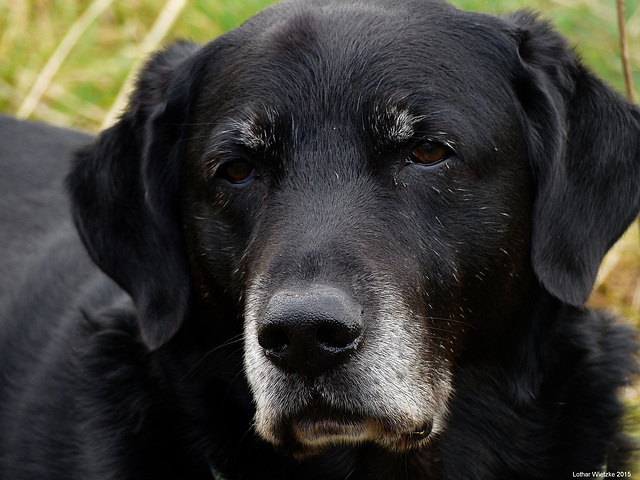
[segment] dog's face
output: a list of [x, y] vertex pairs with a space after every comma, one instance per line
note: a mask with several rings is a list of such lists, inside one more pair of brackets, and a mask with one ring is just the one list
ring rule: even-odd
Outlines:
[[443, 21], [445, 6], [434, 6], [430, 12], [408, 22], [404, 9], [374, 10], [358, 5], [352, 7], [280, 8], [278, 18], [264, 27], [260, 16], [249, 24], [240, 44], [215, 63], [197, 103], [185, 165], [184, 220], [191, 263], [202, 297], [216, 284], [225, 285], [244, 313], [245, 369], [257, 403], [256, 428], [265, 438], [302, 456], [330, 443], [373, 441], [397, 450], [422, 444], [443, 428], [451, 386], [451, 366], [470, 331], [511, 321], [528, 292], [531, 187], [526, 155], [503, 65], [490, 58], [480, 63], [474, 57], [476, 37], [462, 32], [468, 19], [458, 15]]
[[[478, 357], [503, 363], [512, 338], [525, 324], [532, 298], [542, 290], [562, 301], [580, 306], [588, 295], [602, 255], [632, 219], [639, 203], [637, 153], [637, 113], [581, 67], [562, 39], [545, 24], [525, 14], [503, 19], [458, 11], [445, 3], [418, 1], [403, 2], [300, 2], [277, 5], [203, 48], [181, 43], [157, 55], [145, 68], [123, 120], [81, 155], [69, 181], [79, 230], [94, 260], [132, 295], [138, 310], [142, 338], [151, 350], [159, 348], [193, 320], [194, 305], [208, 305], [214, 317], [244, 334], [244, 368], [256, 405], [255, 428], [266, 440], [302, 458], [330, 445], [373, 442], [397, 451], [423, 446], [445, 428], [456, 369]], [[234, 314], [220, 314], [219, 306], [230, 304]]]

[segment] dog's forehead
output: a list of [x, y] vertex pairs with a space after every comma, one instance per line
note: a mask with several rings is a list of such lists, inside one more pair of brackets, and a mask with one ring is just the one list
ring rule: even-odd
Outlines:
[[496, 17], [460, 10], [445, 2], [430, 0], [409, 0], [402, 2], [387, 0], [356, 2], [312, 1], [305, 0], [276, 4], [249, 20], [239, 29], [237, 39], [241, 45], [240, 54], [253, 62], [261, 60], [274, 70], [297, 62], [317, 72], [325, 68], [344, 73], [358, 73], [357, 69], [393, 66], [401, 70], [418, 72], [428, 68], [433, 74], [455, 65], [463, 75], [465, 64], [470, 70], [500, 59], [503, 48], [518, 44], [507, 23]]
[[216, 112], [233, 123], [245, 144], [256, 146], [267, 143], [274, 135], [270, 127], [278, 117], [290, 118], [293, 111], [300, 126], [307, 121], [308, 131], [319, 128], [319, 122], [332, 122], [336, 125], [365, 121], [372, 125], [373, 130], [392, 142], [400, 142], [413, 136], [415, 123], [426, 115], [436, 116], [441, 112], [440, 124], [454, 124], [460, 132], [466, 123], [469, 131], [478, 129], [468, 125], [471, 118], [484, 128], [504, 116], [510, 90], [507, 57], [517, 58], [517, 42], [510, 36], [505, 23], [494, 17], [461, 11], [446, 3], [423, 0], [400, 2], [380, 0], [360, 3], [296, 2], [277, 4], [251, 19], [231, 34], [231, 48], [225, 50], [225, 58], [218, 58], [206, 92], [219, 92], [215, 106], [207, 105], [206, 112]]
[[433, 9], [418, 21], [410, 16], [406, 4], [396, 5], [394, 9], [384, 8], [384, 2], [365, 4], [345, 4], [296, 2], [284, 4], [291, 7], [285, 9], [280, 5], [267, 15], [267, 21], [261, 21], [259, 15], [255, 23], [249, 21], [241, 53], [256, 63], [261, 63], [274, 72], [302, 75], [311, 73], [314, 78], [305, 78], [311, 87], [319, 84], [328, 85], [337, 81], [344, 84], [365, 79], [375, 80], [375, 72], [391, 66], [403, 71], [428, 50], [435, 57], [442, 57], [440, 50], [446, 50], [447, 36], [443, 34], [438, 42], [431, 41], [438, 35], [433, 31], [442, 27], [438, 20], [448, 16], [441, 8]]

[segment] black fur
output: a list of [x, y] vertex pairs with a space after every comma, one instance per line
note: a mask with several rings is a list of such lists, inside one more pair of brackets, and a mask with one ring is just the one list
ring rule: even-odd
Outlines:
[[[155, 55], [143, 70], [127, 110], [117, 124], [94, 140], [75, 132], [0, 117], [0, 266], [0, 479], [8, 479], [258, 479], [564, 479], [578, 472], [627, 470], [633, 447], [623, 433], [620, 391], [634, 373], [635, 332], [585, 307], [601, 258], [640, 211], [640, 112], [590, 73], [549, 24], [526, 12], [500, 18], [459, 11], [444, 3], [429, 0], [344, 2], [302, 0], [276, 5], [204, 47], [180, 42]], [[71, 152], [78, 150], [66, 182], [73, 214], [69, 217], [62, 186]], [[436, 149], [434, 165], [421, 165], [415, 148]]]

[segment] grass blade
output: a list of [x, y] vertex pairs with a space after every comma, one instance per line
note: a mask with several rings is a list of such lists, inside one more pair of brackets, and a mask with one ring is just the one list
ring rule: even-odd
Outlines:
[[138, 48], [136, 54], [136, 65], [130, 69], [127, 77], [119, 91], [117, 96], [103, 122], [101, 129], [107, 128], [113, 124], [125, 106], [128, 94], [134, 82], [142, 62], [152, 51], [156, 50], [187, 4], [187, 0], [167, 0], [150, 31]]
[[21, 119], [25, 119], [30, 116], [50, 84], [52, 80], [69, 54], [82, 36], [93, 22], [103, 11], [109, 7], [113, 0], [94, 0], [87, 10], [76, 20], [58, 46], [39, 75], [25, 99], [18, 110], [16, 116]]

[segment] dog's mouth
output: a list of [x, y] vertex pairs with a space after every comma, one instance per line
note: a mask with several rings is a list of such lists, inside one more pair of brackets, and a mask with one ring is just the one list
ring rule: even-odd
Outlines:
[[303, 444], [312, 446], [338, 443], [358, 443], [377, 440], [381, 443], [388, 443], [403, 449], [417, 446], [431, 434], [432, 428], [432, 422], [427, 422], [418, 428], [399, 431], [392, 429], [380, 422], [373, 419], [368, 418], [359, 420], [351, 419], [331, 419], [315, 420], [303, 419], [293, 424], [292, 429], [298, 441]]
[[309, 456], [314, 455], [331, 446], [353, 446], [365, 443], [374, 443], [399, 452], [420, 448], [427, 444], [432, 435], [433, 421], [428, 420], [415, 426], [403, 425], [393, 425], [388, 421], [359, 414], [336, 412], [327, 412], [320, 414], [316, 411], [312, 413], [303, 413], [287, 419], [281, 419], [276, 427], [262, 434], [277, 447], [300, 459]]

